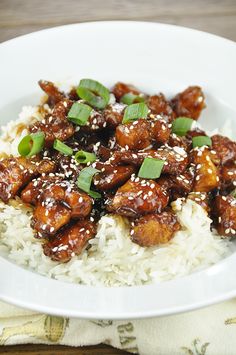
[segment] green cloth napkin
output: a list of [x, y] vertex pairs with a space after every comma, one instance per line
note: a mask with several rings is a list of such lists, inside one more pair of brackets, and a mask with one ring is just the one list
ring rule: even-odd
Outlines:
[[84, 320], [72, 318], [66, 318], [47, 315], [25, 310], [0, 302], [0, 345], [7, 345], [31, 343], [52, 344], [60, 344], [73, 346], [96, 345], [94, 344], [104, 343], [129, 352], [144, 355], [173, 355], [177, 354], [184, 355], [236, 355], [236, 299], [234, 299], [223, 303], [199, 310], [178, 315], [148, 319], [127, 321], [97, 320]]

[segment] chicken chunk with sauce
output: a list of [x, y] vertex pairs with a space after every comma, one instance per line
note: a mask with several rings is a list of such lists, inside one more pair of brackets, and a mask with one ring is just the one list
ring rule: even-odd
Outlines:
[[137, 88], [132, 85], [123, 83], [121, 82], [119, 82], [114, 86], [112, 91], [118, 101], [126, 94], [131, 93], [135, 95], [139, 95], [140, 93], [140, 92]]
[[205, 98], [201, 88], [197, 86], [190, 86], [185, 90], [174, 97], [171, 102], [172, 103], [172, 107], [177, 117], [188, 117], [197, 120], [199, 117], [202, 111], [205, 107]]
[[175, 214], [169, 211], [164, 211], [159, 214], [149, 214], [142, 217], [134, 221], [132, 228], [130, 233], [132, 241], [138, 244], [143, 247], [148, 247], [163, 244], [169, 242], [173, 237], [176, 231], [180, 230], [180, 225]]
[[194, 164], [196, 169], [194, 182], [193, 191], [204, 192], [209, 192], [214, 189], [219, 187], [219, 173], [217, 168], [213, 162], [211, 158], [211, 154], [208, 147], [202, 147], [200, 148], [196, 148], [192, 151], [191, 155], [192, 159], [192, 163]]
[[95, 175], [94, 178], [93, 182], [97, 189], [103, 191], [105, 191], [113, 189], [118, 187], [125, 183], [131, 176], [135, 171], [135, 168], [132, 166], [117, 166], [115, 167], [109, 164], [104, 164], [98, 163], [100, 164], [96, 164], [96, 168], [100, 170], [101, 172]]
[[228, 138], [220, 135], [215, 135], [211, 137], [212, 141], [212, 147], [220, 160], [221, 165], [232, 163], [236, 160], [236, 142], [234, 142]]
[[12, 198], [16, 196], [20, 189], [24, 187], [32, 178], [38, 175], [38, 169], [35, 161], [22, 157], [14, 157], [10, 158], [7, 158], [0, 161], [0, 198], [6, 203]]
[[232, 195], [224, 196], [219, 195], [215, 197], [213, 205], [214, 209], [213, 216], [214, 214], [215, 220], [215, 225], [217, 230], [220, 235], [227, 237], [236, 237], [236, 200]]
[[169, 198], [167, 194], [158, 183], [152, 180], [147, 180], [138, 178], [134, 179], [131, 179], [118, 189], [111, 203], [108, 207], [108, 210], [123, 216], [134, 217], [139, 215], [151, 213], [160, 212], [167, 206]]
[[63, 230], [55, 237], [51, 240], [47, 241], [43, 246], [44, 254], [52, 259], [52, 260], [62, 262], [62, 263], [67, 262], [75, 255], [79, 255], [86, 246], [89, 240], [95, 236], [96, 232], [96, 228], [95, 224], [87, 220], [82, 220], [70, 225]]
[[163, 117], [168, 122], [170, 122], [174, 120], [175, 116], [175, 114], [170, 104], [166, 99], [164, 95], [160, 93], [159, 95], [150, 96], [147, 101], [147, 104], [152, 114], [159, 115]]
[[36, 231], [43, 235], [54, 235], [59, 229], [70, 221], [70, 219], [79, 219], [87, 217], [90, 213], [92, 209], [92, 198], [85, 193], [78, 190], [66, 181], [59, 181], [61, 182], [49, 184], [41, 193], [39, 197], [33, 214], [32, 225]]
[[40, 122], [38, 122], [30, 126], [30, 132], [33, 133], [40, 131], [44, 132], [45, 136], [45, 143], [46, 147], [51, 147], [53, 144], [55, 139], [60, 139], [58, 140], [64, 141], [74, 135], [75, 130], [73, 124], [68, 121], [67, 116], [69, 110], [73, 103], [71, 100], [66, 99], [58, 102], [54, 107], [51, 115], [48, 116]]

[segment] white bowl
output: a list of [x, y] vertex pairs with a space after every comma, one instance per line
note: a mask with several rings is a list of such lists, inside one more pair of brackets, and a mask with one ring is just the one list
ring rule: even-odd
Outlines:
[[[92, 77], [110, 86], [119, 80], [133, 83], [148, 93], [162, 91], [168, 95], [172, 95], [190, 85], [197, 84], [203, 87], [207, 97], [208, 109], [203, 112], [204, 127], [211, 128], [221, 126], [226, 119], [236, 120], [235, 83], [236, 44], [228, 40], [198, 31], [169, 25], [137, 22], [97, 22], [64, 26], [38, 32], [11, 40], [0, 45], [0, 110], [1, 124], [16, 117], [22, 105], [38, 103], [41, 93], [36, 83], [40, 78], [59, 82], [67, 81], [77, 83], [81, 77]], [[22, 307], [58, 315], [98, 319], [126, 319], [165, 315], [190, 310], [215, 303], [236, 296], [236, 255], [232, 254], [221, 262], [207, 269], [176, 280], [148, 286], [111, 288], [82, 286], [53, 280], [24, 269], [0, 257], [0, 299]]]

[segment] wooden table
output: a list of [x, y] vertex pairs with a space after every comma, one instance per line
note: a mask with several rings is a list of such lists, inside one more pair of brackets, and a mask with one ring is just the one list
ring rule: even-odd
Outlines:
[[[190, 27], [217, 34], [231, 39], [236, 41], [236, 0], [199, 0], [195, 1], [187, 0], [115, 0], [56, 0], [52, 1], [40, 0], [0, 0], [0, 42], [13, 38], [20, 35], [45, 28], [66, 24], [86, 21], [109, 20], [136, 20], [162, 22], [180, 25]], [[106, 355], [117, 354], [125, 354], [125, 352], [114, 349], [105, 345], [77, 348], [58, 346], [32, 345], [18, 345], [10, 347], [0, 347], [0, 354], [6, 354], [17, 355], [21, 354], [36, 355], [70, 355], [74, 354], [79, 355], [94, 355], [102, 354]]]

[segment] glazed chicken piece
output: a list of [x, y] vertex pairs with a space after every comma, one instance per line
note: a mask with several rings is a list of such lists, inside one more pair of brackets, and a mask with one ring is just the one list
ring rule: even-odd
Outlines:
[[171, 132], [171, 130], [168, 124], [165, 120], [161, 119], [155, 119], [150, 122], [150, 127], [152, 139], [157, 143], [160, 144], [164, 144], [168, 142]]
[[191, 118], [196, 120], [200, 117], [201, 112], [205, 107], [205, 98], [201, 88], [197, 86], [190, 86], [185, 90], [181, 93], [177, 94], [171, 101], [172, 107], [177, 117], [182, 117], [182, 116]]
[[186, 196], [192, 191], [194, 178], [194, 171], [193, 167], [190, 166], [188, 169], [181, 174], [177, 175], [172, 175], [162, 174], [160, 178], [157, 181], [158, 184], [162, 186], [163, 189], [167, 191], [170, 195], [170, 200], [173, 201], [177, 199], [178, 198]]
[[59, 102], [65, 99], [65, 94], [60, 91], [55, 85], [55, 84], [49, 81], [41, 80], [38, 83], [41, 89], [47, 94], [48, 97], [47, 104], [48, 102], [49, 106], [53, 106]]
[[111, 149], [110, 149], [105, 146], [100, 144], [98, 148], [96, 150], [95, 148], [96, 152], [96, 153], [99, 158], [102, 162], [104, 162], [110, 159], [111, 155]]
[[118, 102], [122, 97], [123, 96], [128, 93], [131, 93], [135, 95], [139, 95], [140, 93], [140, 92], [137, 88], [132, 85], [123, 83], [121, 82], [117, 82], [112, 91], [115, 96]]
[[40, 175], [44, 174], [55, 173], [57, 169], [57, 166], [56, 162], [52, 160], [49, 157], [45, 157], [37, 164], [37, 168]]
[[144, 149], [151, 145], [151, 141], [150, 126], [149, 122], [145, 119], [139, 119], [134, 122], [121, 125], [119, 125], [116, 129], [116, 138], [117, 144], [121, 146], [122, 147], [127, 148], [133, 150], [137, 150]]
[[160, 115], [168, 122], [172, 122], [175, 118], [175, 114], [171, 106], [162, 93], [161, 93], [158, 95], [150, 96], [147, 101], [147, 104], [152, 114], [156, 115]]
[[224, 196], [219, 195], [215, 197], [215, 199], [213, 205], [214, 210], [213, 213], [215, 220], [216, 229], [220, 235], [228, 237], [235, 237], [236, 235], [236, 200], [232, 195]]
[[[110, 158], [109, 161], [112, 165], [116, 166], [118, 163], [118, 165], [122, 165], [126, 164], [131, 165], [138, 167], [141, 166], [142, 163], [145, 157], [149, 157], [148, 153], [149, 155], [150, 150], [149, 150], [142, 152], [135, 152], [129, 151], [125, 150], [127, 151], [116, 151], [112, 153]], [[150, 151], [154, 154], [154, 150]]]
[[69, 207], [59, 200], [53, 200], [45, 204], [45, 201], [42, 201], [43, 205], [40, 203], [37, 204], [33, 214], [33, 217], [31, 221], [31, 227], [37, 231], [39, 237], [46, 237], [49, 235], [55, 235], [62, 226], [66, 225], [70, 221], [71, 217], [71, 211]]
[[69, 138], [73, 135], [75, 130], [73, 125], [68, 121], [67, 116], [69, 110], [73, 103], [71, 100], [65, 99], [65, 100], [58, 102], [54, 107], [52, 114], [40, 122], [38, 122], [29, 127], [30, 128], [30, 132], [34, 133], [40, 131], [45, 132], [45, 146], [50, 148], [53, 144], [55, 139], [60, 139], [58, 140], [64, 141]]
[[71, 209], [71, 218], [78, 219], [84, 218], [88, 216], [90, 213], [92, 209], [93, 201], [91, 197], [87, 194], [81, 191], [75, 189], [71, 191], [68, 187], [65, 192], [65, 203], [69, 205]]
[[93, 132], [99, 131], [103, 129], [107, 126], [107, 123], [103, 114], [104, 113], [99, 112], [95, 110], [93, 110], [89, 118], [86, 126], [84, 126], [84, 129], [90, 131], [90, 130]]
[[193, 187], [194, 177], [194, 169], [190, 167], [189, 169], [178, 175], [170, 177], [168, 178], [172, 181], [171, 192], [172, 200], [176, 200], [177, 198], [185, 196], [192, 191]]
[[52, 176], [46, 175], [48, 176], [41, 176], [36, 179], [34, 179], [25, 187], [21, 193], [21, 197], [22, 201], [28, 204], [36, 205], [38, 201], [39, 201], [42, 194], [45, 190], [47, 187], [51, 186], [52, 183], [57, 183], [62, 182], [60, 178], [56, 176]]
[[58, 168], [58, 172], [61, 176], [62, 177], [68, 178], [72, 180], [76, 180], [80, 171], [81, 171], [83, 167], [75, 161], [73, 157], [69, 156], [66, 156], [60, 153], [57, 153], [53, 155], [53, 158], [57, 164]]
[[75, 223], [67, 227], [62, 231], [53, 239], [47, 242], [43, 246], [44, 254], [52, 259], [52, 260], [62, 262], [68, 262], [74, 255], [79, 255], [86, 246], [89, 240], [95, 236], [96, 232], [96, 228], [95, 224], [87, 220], [83, 220]]
[[63, 181], [56, 183], [52, 183], [43, 189], [33, 214], [32, 227], [43, 236], [46, 235], [55, 235], [60, 228], [69, 222], [71, 218], [79, 219], [87, 217], [90, 213], [92, 209], [92, 198], [85, 193], [80, 191], [70, 183], [67, 181]]
[[133, 177], [121, 187], [117, 191], [114, 197], [111, 202], [106, 208], [110, 211], [124, 216], [131, 217], [136, 217], [139, 215], [151, 213], [160, 212], [167, 206], [169, 198], [167, 194], [158, 183], [152, 180], [147, 180]]
[[167, 146], [169, 145], [166, 145], [162, 146], [156, 150], [153, 157], [165, 161], [162, 172], [163, 174], [167, 174], [178, 175], [184, 172], [188, 166], [189, 160], [187, 152], [182, 148], [177, 146], [173, 147]]
[[149, 214], [138, 219], [134, 221], [132, 228], [130, 233], [132, 241], [138, 244], [143, 247], [149, 247], [157, 245], [166, 243], [172, 239], [176, 231], [180, 230], [180, 225], [175, 214], [170, 211], [164, 211], [159, 214]]
[[221, 171], [221, 180], [220, 178], [221, 183], [221, 187], [223, 190], [227, 190], [229, 191], [233, 190], [236, 186], [236, 163], [231, 163], [231, 164], [224, 166], [222, 166]]
[[201, 206], [207, 213], [208, 214], [209, 214], [211, 209], [210, 208], [210, 201], [209, 194], [205, 192], [198, 192], [194, 191], [196, 192], [191, 192], [187, 197], [187, 199], [189, 199], [195, 202]]
[[164, 144], [168, 142], [170, 135], [171, 131], [167, 123], [162, 119], [157, 119], [155, 118], [150, 121], [144, 119], [140, 119], [131, 123], [120, 125], [116, 128], [116, 140], [118, 144], [122, 147], [127, 147], [132, 150], [137, 150], [144, 149], [150, 146], [152, 142], [159, 144]]
[[221, 164], [222, 165], [228, 164], [234, 162], [236, 159], [236, 142], [231, 141], [229, 138], [219, 135], [215, 135], [211, 137], [212, 141], [212, 147], [216, 152], [218, 157], [219, 157]]
[[15, 197], [19, 190], [23, 187], [34, 177], [38, 175], [38, 171], [36, 161], [22, 157], [10, 157], [12, 158], [7, 158], [0, 161], [0, 198], [3, 202], [7, 203], [11, 198]]
[[189, 152], [191, 150], [192, 146], [192, 141], [191, 141], [184, 136], [183, 137], [179, 136], [175, 135], [177, 134], [172, 133], [169, 138], [168, 143], [169, 146], [174, 147], [179, 147], [183, 148], [186, 152]]
[[189, 160], [186, 152], [183, 148], [179, 147], [172, 147], [165, 145], [155, 150], [153, 149], [148, 149], [144, 151], [135, 152], [127, 151], [121, 152], [117, 151], [113, 153], [110, 159], [111, 164], [127, 164], [136, 166], [140, 166], [145, 158], [149, 157], [150, 158], [154, 158], [165, 161], [165, 165], [163, 167], [162, 173], [165, 174], [179, 175], [187, 168]]
[[106, 124], [107, 122], [107, 127], [112, 128], [110, 129], [115, 129], [118, 125], [122, 123], [124, 112], [126, 105], [125, 105], [121, 103], [117, 103], [109, 105], [104, 109], [103, 113]]
[[96, 168], [100, 170], [101, 172], [95, 175], [93, 181], [94, 184], [98, 190], [105, 191], [113, 189], [118, 187], [124, 184], [131, 176], [134, 173], [135, 169], [133, 166], [115, 166], [115, 167], [109, 164], [103, 164], [99, 162], [100, 163], [96, 164]]
[[208, 147], [202, 147], [200, 148], [196, 148], [192, 150], [191, 155], [192, 163], [195, 164], [196, 169], [195, 174], [195, 178], [194, 182], [193, 191], [204, 192], [209, 192], [219, 186], [219, 176], [218, 170], [211, 158], [211, 153]]

